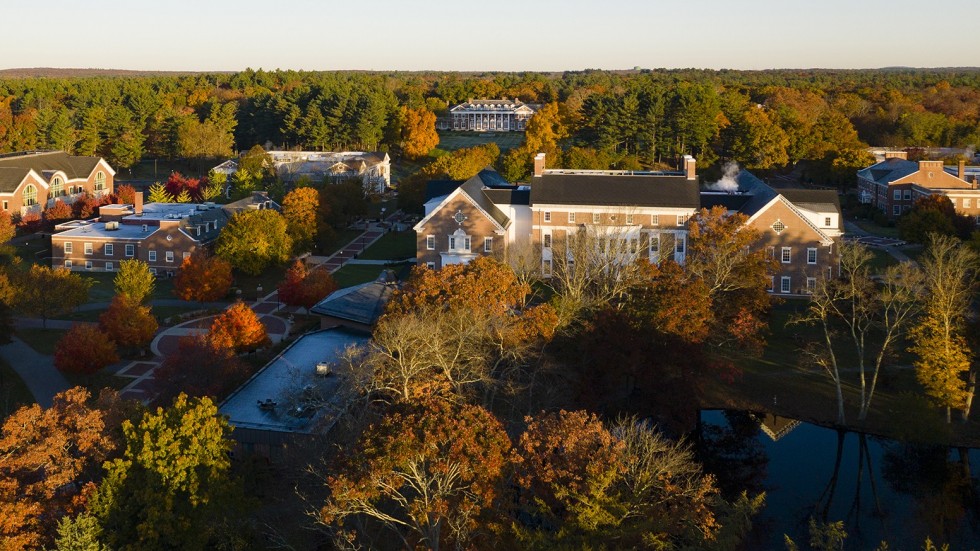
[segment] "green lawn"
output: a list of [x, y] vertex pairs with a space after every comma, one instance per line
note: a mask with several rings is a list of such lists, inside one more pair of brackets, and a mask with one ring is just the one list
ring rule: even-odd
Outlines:
[[408, 276], [414, 263], [404, 263], [390, 266], [355, 264], [349, 264], [344, 266], [332, 274], [340, 288], [348, 287], [376, 280], [384, 269], [389, 268], [394, 269], [399, 280], [404, 281]]
[[328, 239], [321, 239], [319, 243], [319, 247], [313, 251], [313, 254], [320, 256], [327, 256], [331, 255], [343, 247], [362, 234], [364, 230], [345, 229], [339, 230], [334, 230], [334, 234]]
[[852, 220], [856, 225], [865, 231], [874, 235], [882, 237], [886, 237], [900, 239], [899, 230], [895, 227], [881, 226], [870, 220], [864, 219]]
[[416, 235], [414, 231], [408, 230], [409, 231], [387, 233], [358, 256], [359, 259], [372, 260], [401, 260], [415, 257], [417, 245], [416, 240]]
[[16, 336], [33, 349], [39, 353], [47, 355], [53, 355], [58, 341], [65, 333], [65, 330], [53, 329], [18, 328], [16, 331]]
[[452, 151], [492, 142], [497, 144], [502, 153], [514, 148], [519, 147], [523, 142], [525, 137], [523, 132], [458, 132], [444, 131], [439, 133], [440, 140], [439, 149], [446, 151]]
[[0, 359], [0, 422], [15, 410], [22, 406], [34, 403], [33, 397], [23, 380], [17, 374], [4, 360]]
[[889, 267], [897, 264], [898, 262], [895, 258], [883, 249], [873, 248], [869, 248], [873, 256], [869, 264], [873, 274], [882, 274]]
[[[111, 272], [78, 272], [84, 277], [92, 281], [93, 284], [89, 292], [89, 302], [107, 302], [111, 301], [115, 294], [114, 281], [116, 274]], [[173, 293], [173, 278], [157, 278], [155, 284], [151, 299], [174, 299], [177, 297]]]
[[261, 295], [264, 296], [272, 292], [284, 278], [288, 265], [281, 265], [268, 268], [262, 273], [256, 276], [244, 273], [237, 270], [233, 272], [234, 282], [232, 286], [241, 290], [241, 298], [246, 301], [253, 301], [256, 299], [258, 292], [257, 288], [261, 285], [262, 288]]

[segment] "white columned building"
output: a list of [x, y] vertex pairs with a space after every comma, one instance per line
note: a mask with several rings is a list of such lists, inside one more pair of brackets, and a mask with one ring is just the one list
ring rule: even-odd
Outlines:
[[511, 100], [506, 99], [498, 100], [472, 100], [454, 107], [450, 111], [452, 121], [451, 130], [458, 131], [524, 131], [528, 120], [534, 115], [537, 106], [526, 104], [515, 98]]

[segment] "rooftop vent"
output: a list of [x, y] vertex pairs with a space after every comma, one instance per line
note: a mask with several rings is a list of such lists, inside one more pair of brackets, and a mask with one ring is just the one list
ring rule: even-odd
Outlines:
[[106, 231], [114, 231], [119, 230], [119, 222], [117, 221], [109, 221], [111, 222], [106, 222], [105, 227]]
[[323, 377], [332, 375], [332, 369], [329, 363], [324, 362], [320, 362], [316, 364], [315, 369], [316, 375]]

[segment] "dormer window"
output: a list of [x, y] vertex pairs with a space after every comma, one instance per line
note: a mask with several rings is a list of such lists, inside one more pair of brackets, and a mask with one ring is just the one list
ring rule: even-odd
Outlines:
[[449, 252], [471, 252], [471, 238], [461, 229], [459, 229], [449, 236]]

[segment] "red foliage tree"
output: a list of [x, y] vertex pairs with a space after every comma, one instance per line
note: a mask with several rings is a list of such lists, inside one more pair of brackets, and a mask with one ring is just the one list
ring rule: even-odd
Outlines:
[[16, 226], [26, 233], [32, 233], [41, 229], [43, 222], [41, 213], [37, 211], [28, 211], [19, 217]]
[[0, 209], [0, 244], [3, 244], [13, 238], [16, 232], [16, 228], [13, 222], [12, 215], [8, 212]]
[[119, 294], [114, 297], [108, 309], [100, 316], [99, 327], [120, 347], [142, 348], [152, 340], [158, 328], [158, 324], [149, 307], [132, 300], [127, 295]]
[[127, 184], [123, 184], [115, 187], [115, 199], [118, 204], [134, 204], [136, 191], [133, 186]]
[[60, 199], [57, 199], [52, 206], [45, 210], [43, 215], [46, 221], [53, 224], [65, 220], [70, 220], [73, 215], [72, 208]]
[[210, 330], [209, 338], [214, 342], [214, 346], [221, 348], [227, 347], [240, 352], [253, 350], [267, 344], [269, 340], [266, 329], [256, 314], [248, 305], [240, 301], [227, 309], [220, 315], [215, 318]]
[[242, 383], [249, 376], [247, 366], [234, 355], [234, 350], [228, 346], [226, 342], [219, 342], [207, 335], [180, 338], [178, 350], [168, 355], [156, 372], [154, 378], [158, 386], [159, 398], [160, 402], [169, 402], [182, 392], [195, 397], [222, 397]]
[[231, 264], [222, 259], [199, 251], [184, 260], [174, 280], [174, 292], [181, 300], [205, 302], [218, 300], [227, 295], [233, 281]]
[[100, 206], [100, 200], [86, 193], [83, 193], [78, 196], [72, 204], [72, 211], [75, 218], [83, 219], [88, 218], [97, 213], [98, 206]]
[[92, 374], [119, 360], [115, 347], [115, 343], [102, 331], [93, 324], [75, 324], [69, 330], [57, 343], [54, 358], [54, 364], [57, 369], [64, 372], [80, 374]]
[[56, 395], [50, 408], [44, 410], [36, 404], [19, 409], [6, 419], [0, 431], [0, 546], [5, 550], [40, 549], [51, 548], [58, 523], [63, 518], [77, 513], [83, 506], [94, 488], [92, 483], [100, 476], [102, 463], [118, 445], [109, 435], [106, 414], [92, 405], [88, 391], [79, 386]]
[[191, 197], [193, 201], [200, 201], [200, 193], [201, 179], [189, 178], [178, 172], [172, 172], [165, 185], [166, 191], [173, 197], [177, 197], [182, 192], [186, 190]]
[[337, 284], [327, 270], [321, 268], [308, 271], [303, 261], [297, 260], [289, 269], [278, 288], [279, 297], [282, 302], [289, 305], [301, 306], [308, 309], [337, 289]]

